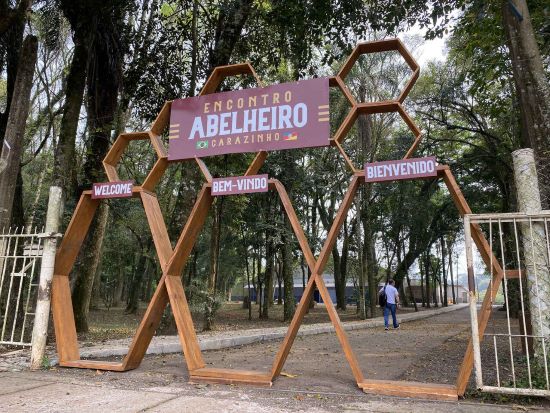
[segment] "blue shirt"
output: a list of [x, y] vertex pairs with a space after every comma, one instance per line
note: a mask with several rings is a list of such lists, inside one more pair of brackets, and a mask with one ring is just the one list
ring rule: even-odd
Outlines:
[[[387, 299], [387, 304], [396, 304], [396, 302], [398, 295], [398, 290], [393, 286], [389, 284], [385, 286], [385, 290]], [[384, 289], [384, 288], [383, 286], [380, 291], [381, 293]]]

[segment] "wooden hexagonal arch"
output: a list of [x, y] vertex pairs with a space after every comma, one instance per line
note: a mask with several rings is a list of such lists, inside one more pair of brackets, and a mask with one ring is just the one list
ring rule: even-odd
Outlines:
[[[270, 373], [262, 373], [224, 369], [206, 368], [198, 343], [180, 275], [197, 236], [204, 223], [212, 202], [211, 188], [212, 177], [203, 161], [195, 157], [197, 164], [206, 180], [173, 251], [162, 214], [153, 190], [165, 171], [168, 161], [159, 137], [169, 126], [171, 102], [166, 102], [149, 131], [121, 135], [111, 149], [104, 162], [110, 182], [117, 179], [116, 165], [128, 143], [134, 139], [150, 139], [159, 158], [142, 185], [134, 188], [134, 197], [139, 197], [143, 204], [163, 273], [153, 297], [136, 333], [127, 355], [121, 363], [80, 360], [73, 315], [68, 276], [100, 200], [91, 200], [91, 190], [83, 193], [57, 254], [52, 289], [52, 303], [57, 347], [61, 366], [123, 371], [139, 366], [166, 306], [170, 302], [191, 379], [197, 381], [261, 384], [270, 385], [282, 370], [316, 287], [318, 288], [356, 382], [365, 391], [381, 394], [452, 399], [464, 393], [473, 366], [473, 354], [471, 340], [466, 353], [455, 386], [381, 381], [365, 379], [323, 280], [322, 274], [343, 223], [351, 206], [358, 187], [364, 177], [364, 171], [357, 169], [349, 159], [340, 145], [359, 113], [379, 113], [397, 111], [417, 137], [405, 157], [412, 155], [420, 140], [420, 131], [401, 105], [419, 75], [419, 67], [398, 39], [359, 44], [336, 76], [329, 79], [330, 86], [339, 88], [353, 107], [331, 141], [341, 152], [353, 173], [352, 179], [317, 259], [313, 256], [284, 186], [279, 181], [269, 180], [269, 188], [277, 191], [312, 273], [283, 342], [275, 358]], [[397, 49], [414, 72], [396, 101], [357, 103], [344, 83], [344, 79], [359, 56], [364, 53], [372, 53]], [[261, 87], [261, 83], [250, 63], [215, 68], [200, 94], [214, 93], [225, 77], [245, 74], [252, 75]], [[502, 271], [479, 227], [472, 225], [472, 236], [487, 266], [493, 265], [495, 295], [502, 278]], [[471, 212], [449, 168], [439, 165], [438, 178], [443, 178], [461, 216]], [[482, 336], [490, 314], [491, 295], [486, 295], [479, 320], [479, 329]], [[267, 153], [263, 151], [257, 153], [244, 175], [255, 175], [264, 163]], [[170, 125], [170, 131], [176, 131], [179, 125]]]
[[[121, 363], [116, 363], [99, 361], [81, 360], [80, 357], [72, 306], [69, 278], [70, 273], [101, 199], [92, 199], [90, 191], [84, 191], [76, 208], [56, 256], [52, 286], [52, 309], [56, 338], [56, 342], [60, 365], [66, 367], [91, 368], [116, 371], [123, 371], [135, 368], [139, 365], [152, 338], [160, 322], [161, 317], [169, 298], [164, 285], [164, 276], [162, 277], [130, 346], [128, 353]], [[138, 187], [133, 188], [133, 197], [141, 199], [146, 215], [161, 268], [165, 269], [172, 254], [172, 248], [156, 196]]]
[[[169, 292], [184, 295], [183, 289], [180, 289], [180, 275], [195, 243], [198, 235], [204, 224], [208, 212], [213, 200], [211, 193], [212, 184], [209, 182], [204, 184], [193, 209], [175, 247], [172, 257], [165, 270], [167, 287]], [[195, 355], [202, 362], [203, 366], [196, 369], [189, 368], [190, 380], [230, 384], [239, 383], [271, 386], [273, 380], [278, 373], [274, 375], [273, 372], [263, 372], [205, 367], [200, 353]], [[284, 186], [277, 180], [271, 178], [268, 182], [269, 189], [277, 192], [308, 266], [313, 271], [316, 263], [302, 228]], [[185, 334], [186, 328], [186, 320], [175, 317], [180, 339], [184, 348], [190, 345], [194, 345], [193, 338]], [[192, 355], [184, 352], [188, 367], [193, 365]], [[250, 175], [255, 171], [251, 171], [246, 174]]]

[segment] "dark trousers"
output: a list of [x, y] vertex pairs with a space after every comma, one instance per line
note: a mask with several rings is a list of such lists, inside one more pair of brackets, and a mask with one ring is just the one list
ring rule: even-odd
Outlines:
[[394, 329], [395, 328], [399, 327], [398, 326], [396, 315], [396, 304], [388, 304], [388, 302], [384, 308], [384, 319], [385, 327], [388, 328], [389, 326], [389, 313], [391, 312], [393, 324]]

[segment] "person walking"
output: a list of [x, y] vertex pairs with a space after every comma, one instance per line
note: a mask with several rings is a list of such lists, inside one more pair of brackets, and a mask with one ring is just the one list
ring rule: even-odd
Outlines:
[[399, 294], [397, 290], [394, 285], [395, 283], [393, 279], [389, 279], [387, 284], [380, 289], [379, 294], [381, 295], [385, 294], [386, 301], [383, 312], [384, 316], [385, 330], [388, 331], [389, 329], [389, 314], [391, 313], [392, 316], [393, 326], [394, 329], [399, 329], [399, 324], [397, 323], [396, 310], [399, 303]]

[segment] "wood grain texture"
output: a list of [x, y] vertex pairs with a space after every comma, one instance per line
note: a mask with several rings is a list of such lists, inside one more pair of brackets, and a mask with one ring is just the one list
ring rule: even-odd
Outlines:
[[201, 368], [190, 373], [190, 382], [202, 382], [222, 384], [244, 384], [262, 386], [272, 386], [271, 375], [268, 373], [263, 373], [252, 371], [230, 369], [214, 368]]
[[74, 318], [72, 308], [71, 292], [69, 282], [69, 277], [62, 275], [54, 275], [52, 282], [52, 290], [51, 305], [55, 331], [57, 352], [59, 357], [60, 363], [69, 360], [77, 360], [80, 358]]
[[170, 118], [172, 101], [166, 101], [157, 117], [151, 126], [151, 132], [158, 136], [162, 135], [168, 126]]
[[312, 275], [309, 280], [299, 302], [284, 339], [279, 349], [272, 366], [271, 375], [271, 379], [273, 380], [280, 375], [295, 339], [300, 326], [307, 311], [315, 289], [315, 277]]
[[[492, 268], [493, 278], [493, 285], [492, 294], [485, 294], [485, 296], [478, 317], [478, 330], [481, 342], [491, 314], [492, 303], [495, 299], [499, 289], [503, 276], [503, 272], [498, 259], [494, 256], [489, 244], [485, 238], [478, 224], [471, 224], [471, 236], [487, 268]], [[455, 179], [449, 167], [438, 167], [438, 176], [442, 177], [448, 189], [459, 212], [462, 217], [466, 214], [471, 214], [472, 212]], [[470, 338], [458, 375], [456, 384], [458, 395], [464, 395], [473, 367], [473, 344]]]
[[400, 381], [378, 380], [364, 380], [357, 385], [366, 393], [379, 394], [394, 396], [421, 398], [433, 400], [449, 400], [454, 401], [458, 400], [458, 396], [456, 386], [448, 385], [425, 383]]
[[338, 235], [342, 225], [347, 215], [347, 213], [352, 204], [354, 198], [359, 184], [360, 176], [354, 175], [342, 202], [335, 217], [317, 261], [314, 273], [322, 274], [323, 271], [329, 258], [333, 247], [337, 240]]
[[179, 275], [183, 269], [199, 233], [205, 221], [214, 198], [211, 195], [211, 189], [208, 184], [204, 184], [201, 191], [198, 196], [193, 208], [174, 249], [174, 252], [167, 267], [166, 273], [172, 275]]
[[213, 179], [211, 174], [204, 161], [201, 159], [197, 157], [195, 157], [195, 160], [198, 166], [206, 181], [210, 183], [212, 180]]
[[341, 145], [337, 140], [334, 139], [330, 141], [337, 147], [337, 148], [343, 157], [346, 164], [352, 173], [356, 173], [361, 171], [360, 169], [356, 168], [352, 161], [347, 154]]
[[338, 142], [342, 143], [344, 138], [345, 138], [353, 126], [358, 116], [358, 112], [356, 107], [354, 107], [348, 113], [342, 123], [339, 127], [334, 135], [333, 139]]
[[181, 280], [179, 276], [167, 275], [165, 281], [172, 310], [175, 320], [179, 336], [183, 349], [189, 372], [205, 367], [205, 365], [198, 342], [195, 331], [193, 322]]
[[91, 194], [81, 194], [81, 196], [76, 208], [56, 255], [54, 274], [68, 276], [73, 266], [89, 227], [100, 201], [99, 198], [95, 200], [91, 199]]
[[82, 360], [78, 359], [78, 360], [59, 361], [59, 365], [63, 367], [68, 367], [84, 369], [92, 369], [110, 371], [115, 371], [122, 372], [126, 370], [122, 362], [113, 362], [93, 360]]
[[155, 188], [162, 178], [168, 166], [168, 162], [167, 158], [159, 158], [155, 163], [142, 184], [142, 188], [150, 192], [154, 192]]
[[130, 345], [129, 350], [123, 361], [123, 366], [125, 370], [135, 369], [139, 366], [155, 333], [159, 326], [165, 309], [169, 301], [168, 294], [165, 283], [165, 276], [163, 275], [160, 280], [154, 294], [150, 301], [146, 311], [141, 321]]
[[307, 264], [312, 272], [315, 270], [315, 260], [307, 239], [290, 200], [285, 188], [280, 181], [271, 178], [268, 182], [273, 183], [278, 193], [284, 208], [300, 246]]
[[355, 354], [350, 344], [338, 314], [332, 302], [330, 295], [322, 277], [319, 273], [315, 273], [315, 281], [332, 323], [335, 328], [335, 332], [343, 350], [354, 377], [357, 383], [363, 382], [364, 378]]
[[[328, 259], [344, 220], [351, 205], [358, 186], [359, 180], [359, 176], [354, 176], [342, 203], [330, 229], [314, 269], [299, 302], [284, 339], [274, 361], [272, 368], [272, 378], [274, 380], [279, 375], [283, 368], [300, 326], [306, 313], [310, 302], [313, 296], [315, 286], [318, 285], [317, 281], [322, 278], [314, 275], [322, 273]], [[347, 360], [355, 360], [353, 353], [345, 335], [338, 338], [342, 338], [342, 342], [346, 342], [347, 346], [344, 351], [348, 350], [352, 356]], [[356, 362], [351, 368], [357, 378], [363, 378], [362, 373], [358, 370]], [[335, 330], [340, 322], [337, 312], [332, 314], [330, 321], [337, 320], [336, 324], [333, 322]], [[329, 296], [323, 298], [328, 309], [333, 304]]]
[[153, 239], [153, 240], [162, 270], [166, 269], [169, 261], [173, 253], [170, 241], [158, 200], [155, 196], [146, 192], [141, 192], [140, 195]]
[[253, 175], [257, 174], [260, 169], [263, 165], [264, 164], [267, 157], [267, 151], [261, 151], [255, 154], [255, 156], [251, 163], [247, 169], [244, 175], [247, 176]]

